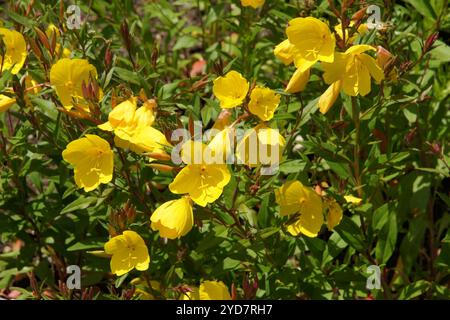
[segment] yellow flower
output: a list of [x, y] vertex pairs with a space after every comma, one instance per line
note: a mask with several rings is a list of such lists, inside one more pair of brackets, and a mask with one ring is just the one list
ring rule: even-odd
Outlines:
[[[358, 36], [360, 37], [364, 35], [368, 30], [367, 24], [360, 24], [360, 25], [355, 33], [349, 39], [349, 28], [353, 27], [355, 23], [354, 21], [351, 21], [349, 25], [346, 29], [345, 37], [346, 43], [347, 44], [351, 44], [355, 41]], [[342, 26], [341, 22], [334, 27], [335, 32], [338, 34], [341, 39], [343, 39]]]
[[341, 207], [337, 202], [335, 199], [331, 199], [327, 198], [326, 199], [324, 203], [327, 210], [328, 208], [327, 222], [327, 226], [330, 231], [334, 229], [341, 221], [343, 216], [343, 211]]
[[249, 84], [245, 78], [239, 73], [235, 71], [230, 71], [223, 77], [219, 77], [214, 80], [213, 89], [213, 94], [219, 99], [221, 108], [232, 108], [241, 105], [245, 98], [248, 92], [249, 88]]
[[362, 201], [362, 199], [354, 196], [352, 195], [347, 195], [349, 196], [344, 196], [344, 198], [348, 204], [349, 203], [356, 204], [360, 204]]
[[26, 42], [22, 34], [14, 30], [10, 30], [5, 28], [0, 28], [0, 37], [4, 46], [2, 45], [4, 51], [4, 58], [2, 62], [2, 55], [0, 55], [0, 66], [2, 66], [0, 73], [4, 70], [10, 70], [12, 74], [16, 74], [20, 71], [23, 66], [27, 56]]
[[144, 271], [148, 269], [150, 261], [150, 258], [147, 247], [143, 239], [134, 231], [127, 230], [121, 235], [116, 236], [110, 239], [104, 246], [105, 252], [108, 254], [112, 255], [110, 266], [111, 266], [111, 271], [118, 276], [126, 274], [134, 268], [140, 271]]
[[306, 71], [302, 72], [301, 69], [297, 69], [294, 73], [289, 82], [285, 90], [287, 93], [291, 93], [291, 94], [303, 91], [305, 89], [306, 85], [309, 80], [310, 76], [310, 69], [304, 70]]
[[273, 118], [274, 113], [280, 102], [280, 95], [275, 93], [272, 89], [257, 86], [251, 92], [249, 105], [248, 105], [250, 112], [258, 116], [262, 121], [267, 121]]
[[199, 288], [197, 287], [189, 286], [189, 287], [192, 291], [193, 292], [186, 291], [188, 292], [185, 292], [181, 295], [180, 300], [200, 300], [199, 292]]
[[110, 182], [112, 180], [113, 170], [113, 154], [107, 141], [95, 135], [88, 134], [84, 137], [76, 140], [69, 143], [66, 148], [62, 153], [63, 159], [74, 166], [74, 176], [76, 184], [80, 188], [84, 188], [85, 191], [90, 191], [96, 189], [101, 183], [105, 184]]
[[50, 71], [50, 82], [55, 88], [57, 94], [61, 102], [66, 109], [69, 110], [73, 107], [73, 99], [84, 111], [89, 112], [88, 106], [83, 97], [82, 85], [83, 83], [88, 84], [91, 78], [96, 80], [97, 76], [96, 68], [84, 59], [71, 59], [63, 58], [56, 62], [52, 67]]
[[154, 110], [156, 107], [156, 102], [153, 100], [146, 101], [141, 107], [137, 108], [137, 98], [132, 97], [116, 106], [109, 114], [107, 122], [98, 126], [101, 129], [107, 131], [114, 131], [115, 137], [115, 144], [119, 147], [124, 148], [128, 148], [137, 153], [146, 152], [151, 152], [164, 153], [163, 147], [170, 146], [163, 133], [150, 126], [154, 123], [155, 117]]
[[228, 290], [227, 286], [221, 281], [205, 281], [201, 283], [199, 290], [199, 294], [200, 300], [231, 300], [231, 297]]
[[288, 40], [290, 39], [286, 39], [275, 47], [274, 50], [274, 55], [286, 65], [288, 65], [294, 62], [295, 57], [298, 53], [298, 51], [296, 47]]
[[279, 134], [278, 130], [268, 127], [263, 123], [247, 131], [242, 139], [238, 144], [236, 150], [236, 156], [240, 163], [242, 163], [250, 167], [255, 167], [259, 165], [269, 166], [276, 165], [281, 161], [282, 149], [285, 144], [285, 139]]
[[219, 198], [222, 193], [224, 187], [229, 183], [231, 176], [226, 164], [215, 164], [208, 160], [207, 151], [211, 152], [209, 148], [200, 142], [190, 142], [185, 143], [182, 147], [182, 158], [185, 163], [189, 163], [177, 175], [174, 180], [169, 186], [170, 192], [177, 194], [188, 194], [195, 203], [203, 207]]
[[324, 94], [325, 97], [319, 99], [319, 108], [322, 113], [326, 113], [335, 101], [341, 89], [349, 96], [366, 95], [371, 91], [371, 77], [374, 78], [376, 83], [380, 83], [384, 76], [383, 70], [379, 67], [374, 58], [363, 52], [376, 49], [368, 45], [356, 45], [347, 49], [345, 53], [336, 53], [334, 63], [323, 63], [324, 74], [323, 76], [326, 83], [331, 85]]
[[5, 95], [0, 94], [0, 112], [4, 112], [8, 110], [10, 107], [16, 103], [16, 99]]
[[241, 2], [242, 6], [247, 7], [245, 6], [250, 6], [256, 9], [264, 5], [265, 1], [266, 0], [241, 0]]
[[[55, 48], [55, 52], [56, 56], [60, 56], [61, 44], [57, 42], [60, 36], [60, 32], [59, 30], [54, 24], [50, 24], [47, 28], [45, 32], [50, 43], [52, 43], [52, 38], [55, 37], [56, 44]], [[62, 54], [62, 58], [70, 58], [71, 54], [71, 50], [67, 48], [63, 48]]]
[[323, 207], [321, 197], [312, 189], [304, 186], [300, 181], [289, 181], [275, 191], [276, 201], [280, 206], [280, 213], [282, 216], [289, 215], [293, 221], [287, 227], [288, 232], [294, 236], [296, 236], [301, 233], [309, 237], [316, 237], [320, 230], [324, 221], [323, 214]]
[[193, 209], [191, 200], [187, 197], [183, 197], [177, 200], [172, 200], [164, 203], [155, 210], [151, 217], [151, 226], [152, 230], [158, 230], [161, 237], [172, 239], [180, 238], [188, 233], [193, 228]]
[[161, 285], [160, 281], [150, 280], [150, 285], [153, 290], [150, 290], [149, 285], [148, 287], [147, 281], [141, 278], [135, 278], [129, 282], [132, 285], [137, 287], [133, 296], [138, 298], [141, 300], [156, 300], [155, 296], [149, 291], [152, 291], [157, 291], [158, 293], [161, 289]]
[[335, 40], [333, 35], [326, 24], [318, 19], [311, 17], [304, 18], [296, 18], [290, 21], [286, 31], [290, 43], [294, 45], [297, 53], [294, 57], [295, 66], [300, 69], [300, 72], [303, 72], [310, 68], [318, 61], [322, 61], [331, 63], [334, 59]]

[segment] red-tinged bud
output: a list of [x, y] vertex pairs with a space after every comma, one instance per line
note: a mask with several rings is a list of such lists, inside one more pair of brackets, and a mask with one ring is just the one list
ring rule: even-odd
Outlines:
[[109, 45], [106, 49], [105, 54], [104, 61], [105, 59], [105, 65], [106, 69], [110, 69], [111, 68], [113, 55], [111, 51]]
[[88, 86], [87, 85], [85, 81], [83, 79], [81, 87], [82, 88], [82, 92], [84, 99], [88, 100], [90, 95], [89, 94]]
[[38, 45], [37, 44], [35, 40], [30, 38], [29, 41], [30, 46], [35, 55], [37, 56], [39, 60], [42, 60], [42, 52]]
[[233, 282], [231, 286], [231, 299], [233, 300], [237, 300], [237, 290], [235, 285], [234, 282]]
[[243, 284], [244, 298], [248, 300], [251, 299], [255, 298], [258, 287], [258, 281], [257, 277], [253, 278], [251, 282], [247, 273], [243, 280]]
[[120, 27], [120, 30], [121, 34], [125, 47], [130, 55], [131, 57], [131, 36], [130, 34], [128, 25], [126, 20], [124, 20]]
[[112, 224], [108, 224], [108, 230], [111, 237], [114, 237], [118, 235], [118, 234], [115, 228]]
[[433, 45], [438, 38], [439, 36], [439, 32], [434, 32], [436, 33], [431, 34], [427, 39], [424, 46], [423, 51], [425, 53], [433, 49]]
[[377, 46], [377, 63], [380, 67], [384, 69], [386, 66], [394, 57], [390, 52], [383, 47], [381, 46]]
[[153, 69], [155, 69], [157, 65], [157, 61], [159, 56], [159, 51], [157, 47], [155, 46], [152, 51], [151, 56], [151, 62]]
[[253, 184], [255, 185], [251, 185], [249, 188], [250, 194], [254, 195], [255, 194], [259, 191], [260, 187], [258, 184]]
[[412, 144], [414, 138], [415, 138], [417, 130], [417, 128], [414, 128], [409, 131], [408, 132], [405, 136], [405, 140], [407, 145], [411, 145], [411, 142]]
[[60, 1], [59, 14], [59, 19], [60, 21], [64, 21], [65, 20], [64, 17], [65, 12], [64, 1]]
[[48, 51], [48, 52], [52, 52], [51, 49], [51, 48], [47, 35], [42, 31], [38, 28], [36, 26], [35, 31], [38, 37], [39, 41], [43, 47], [44, 46]]
[[434, 142], [432, 143], [426, 143], [429, 145], [430, 149], [430, 150], [433, 154], [440, 155], [441, 153], [441, 147], [438, 143]]
[[366, 6], [359, 10], [356, 13], [355, 12], [351, 18], [351, 20], [357, 22], [363, 20], [366, 15], [367, 7], [368, 6]]

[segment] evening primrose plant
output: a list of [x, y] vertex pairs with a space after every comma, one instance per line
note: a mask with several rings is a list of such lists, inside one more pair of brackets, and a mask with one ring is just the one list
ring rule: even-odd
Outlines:
[[[449, 17], [446, 1], [434, 1], [424, 6], [415, 0], [381, 6], [380, 27], [372, 28], [366, 1], [264, 1], [250, 0], [202, 1], [98, 1], [77, 3], [82, 14], [80, 25], [73, 25], [64, 1], [11, 1], [0, 10], [0, 274], [0, 299], [238, 300], [243, 299], [449, 299], [449, 153], [448, 66], [450, 47], [439, 39], [449, 33]], [[80, 268], [80, 287], [67, 286], [73, 268]], [[368, 270], [379, 270], [379, 288], [370, 284]]]

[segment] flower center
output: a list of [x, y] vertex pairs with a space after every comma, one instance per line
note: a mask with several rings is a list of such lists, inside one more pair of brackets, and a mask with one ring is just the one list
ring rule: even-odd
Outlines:
[[65, 86], [69, 91], [73, 91], [74, 87], [74, 83], [73, 82], [69, 80], [69, 82], [68, 80], [65, 84]]

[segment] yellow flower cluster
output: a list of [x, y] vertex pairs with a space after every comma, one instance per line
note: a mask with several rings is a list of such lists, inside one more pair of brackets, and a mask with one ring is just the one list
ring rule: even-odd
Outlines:
[[[318, 106], [321, 113], [326, 113], [335, 102], [341, 90], [346, 94], [352, 96], [366, 96], [371, 90], [371, 77], [378, 83], [385, 78], [383, 71], [374, 58], [364, 52], [375, 51], [374, 47], [367, 45], [353, 45], [357, 35], [363, 35], [367, 29], [364, 24], [359, 27], [356, 34], [350, 37], [347, 28], [345, 32], [346, 45], [352, 45], [344, 52], [335, 52], [336, 42], [334, 34], [328, 28], [327, 24], [316, 18], [308, 17], [306, 18], [296, 18], [290, 21], [286, 29], [287, 39], [275, 47], [274, 52], [275, 56], [287, 65], [294, 63], [296, 69], [285, 90], [289, 93], [296, 93], [304, 90], [309, 79], [311, 67], [317, 62], [321, 61], [324, 72], [323, 78], [329, 87], [319, 99]], [[341, 24], [335, 26], [335, 31], [341, 40], [344, 36]]]
[[[248, 130], [236, 147], [236, 156], [239, 161], [251, 167], [255, 167], [261, 165], [271, 165], [276, 164], [276, 159], [280, 159], [282, 148], [285, 144], [285, 139], [275, 130], [269, 127], [265, 122], [271, 120], [280, 103], [281, 96], [271, 89], [265, 87], [259, 86], [254, 87], [249, 94], [250, 87], [248, 81], [239, 73], [235, 71], [230, 71], [225, 76], [214, 79], [213, 94], [219, 99], [221, 108], [233, 108], [244, 104], [248, 100], [245, 107], [250, 113], [258, 117], [262, 122], [254, 128]], [[226, 127], [209, 143], [217, 146], [223, 146], [224, 148], [229, 145], [230, 131], [231, 127]], [[266, 162], [260, 161], [262, 152], [259, 150], [269, 150], [269, 156]], [[278, 158], [270, 157], [270, 150], [275, 149], [279, 151]], [[250, 152], [250, 145], [256, 145], [256, 152]]]

